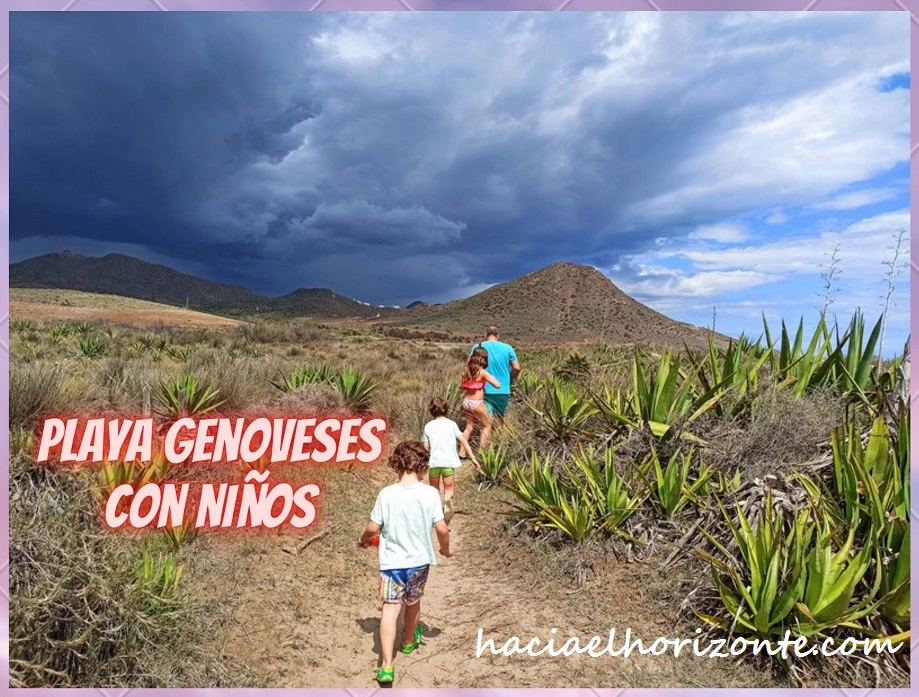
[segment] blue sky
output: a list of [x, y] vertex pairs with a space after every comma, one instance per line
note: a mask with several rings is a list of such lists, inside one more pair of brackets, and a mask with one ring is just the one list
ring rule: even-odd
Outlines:
[[14, 260], [66, 248], [88, 254], [122, 252], [273, 295], [320, 285], [377, 305], [443, 301], [466, 296], [559, 260], [594, 265], [632, 296], [677, 319], [710, 326], [714, 306], [718, 331], [760, 334], [761, 318], [814, 321], [823, 302], [821, 270], [838, 244], [838, 275], [830, 311], [845, 320], [858, 306], [876, 318], [898, 229], [907, 229], [886, 345], [898, 351], [908, 335], [909, 127], [909, 16], [905, 13], [572, 13], [463, 13], [183, 14], [12, 13], [11, 17], [11, 255]]

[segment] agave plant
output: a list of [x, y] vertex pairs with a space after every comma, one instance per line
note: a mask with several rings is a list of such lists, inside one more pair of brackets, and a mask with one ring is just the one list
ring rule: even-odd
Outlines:
[[185, 596], [179, 585], [183, 572], [183, 567], [175, 563], [171, 555], [162, 555], [155, 557], [145, 550], [142, 560], [137, 569], [135, 582], [138, 588], [147, 598], [147, 610], [152, 614], [164, 614], [174, 612], [180, 608]]
[[[760, 374], [770, 356], [770, 351], [743, 335], [736, 340], [730, 340], [727, 348], [722, 352], [717, 349], [710, 335], [708, 341], [708, 351], [700, 357], [688, 349], [686, 353], [693, 366], [695, 377], [699, 382], [704, 392], [716, 391], [720, 388], [730, 388], [735, 396], [739, 398], [758, 390]], [[740, 405], [739, 400], [729, 404], [727, 400], [722, 400], [713, 405], [714, 411], [721, 416], [735, 416]]]
[[543, 380], [542, 381], [538, 375], [528, 372], [520, 375], [514, 382], [513, 388], [516, 393], [520, 394], [526, 399], [533, 400], [545, 387]]
[[183, 519], [182, 525], [176, 526], [165, 526], [162, 533], [172, 548], [176, 550], [184, 544], [192, 541], [196, 538], [198, 530], [195, 526], [195, 520], [191, 517], [187, 517]]
[[476, 479], [482, 484], [486, 484], [490, 485], [498, 482], [502, 480], [509, 465], [508, 453], [505, 446], [492, 443], [486, 448], [479, 453], [478, 458], [480, 465], [480, 470], [476, 472]]
[[603, 395], [594, 394], [593, 401], [610, 424], [636, 429], [644, 427], [654, 436], [661, 439], [668, 439], [676, 435], [687, 439], [701, 442], [697, 437], [685, 431], [674, 428], [675, 424], [690, 424], [709, 411], [724, 397], [726, 384], [724, 380], [704, 391], [699, 391], [691, 378], [680, 370], [679, 360], [666, 351], [661, 357], [656, 371], [646, 374], [641, 357], [637, 352], [633, 359], [633, 384], [631, 393], [625, 396], [618, 392], [614, 393], [607, 389]]
[[584, 543], [596, 528], [597, 512], [592, 502], [584, 496], [580, 490], [569, 486], [556, 476], [550, 457], [541, 462], [535, 451], [528, 467], [514, 464], [508, 468], [508, 487], [517, 499], [512, 515], [530, 522], [537, 531], [543, 528], [558, 530], [562, 534], [577, 543]]
[[92, 331], [92, 327], [89, 323], [85, 322], [81, 322], [73, 327], [74, 333], [86, 336], [88, 334]]
[[38, 328], [34, 321], [23, 319], [10, 320], [10, 328], [12, 331], [21, 333], [34, 331]]
[[555, 373], [556, 376], [563, 379], [572, 380], [586, 377], [590, 372], [590, 362], [588, 357], [582, 354], [576, 352], [571, 354], [556, 368]]
[[346, 368], [337, 375], [334, 383], [341, 394], [348, 409], [358, 412], [366, 411], [370, 409], [373, 394], [377, 388], [377, 384], [351, 368]]
[[109, 351], [109, 346], [105, 339], [98, 337], [86, 337], [79, 340], [78, 344], [79, 350], [81, 355], [87, 358], [94, 358], [106, 355]]
[[592, 503], [598, 513], [599, 529], [631, 539], [621, 528], [641, 505], [647, 496], [643, 491], [633, 494], [625, 480], [616, 471], [612, 448], [605, 448], [600, 466], [598, 453], [581, 448], [573, 458], [574, 472], [573, 481], [581, 484], [584, 498]]
[[219, 390], [205, 383], [198, 381], [194, 376], [186, 375], [167, 381], [161, 381], [154, 393], [154, 398], [157, 404], [156, 411], [159, 415], [169, 418], [175, 418], [185, 416], [196, 416], [208, 413], [220, 407], [226, 401], [219, 398]]
[[271, 382], [272, 385], [283, 392], [293, 392], [302, 388], [307, 385], [322, 384], [334, 384], [336, 377], [335, 372], [328, 366], [323, 364], [317, 367], [313, 366], [302, 366], [292, 371], [287, 377], [275, 382]]
[[156, 483], [163, 481], [168, 475], [170, 468], [170, 464], [163, 453], [159, 452], [155, 454], [150, 463], [142, 463], [134, 461], [118, 461], [105, 463], [98, 469], [99, 485], [102, 493], [109, 493], [119, 486], [129, 484], [137, 488], [151, 482]]
[[865, 340], [865, 321], [862, 313], [858, 310], [852, 317], [848, 329], [840, 339], [837, 326], [837, 349], [834, 353], [836, 357], [836, 364], [832, 372], [833, 380], [844, 391], [864, 393], [869, 387], [875, 375], [877, 357], [874, 352], [879, 340], [884, 317], [879, 318], [871, 332]]
[[53, 344], [58, 344], [70, 335], [70, 328], [65, 324], [56, 324], [49, 327], [49, 342]]
[[530, 410], [537, 415], [547, 430], [557, 439], [564, 442], [589, 433], [589, 421], [599, 410], [588, 400], [583, 398], [572, 385], [556, 381], [541, 406], [536, 406], [531, 402], [526, 403]]
[[714, 471], [710, 466], [701, 465], [695, 478], [691, 478], [692, 448], [685, 453], [677, 448], [664, 467], [656, 450], [654, 447], [638, 469], [648, 483], [648, 487], [652, 497], [659, 503], [669, 517], [672, 517], [682, 510], [691, 502], [698, 503], [700, 495], [706, 493], [709, 482], [714, 475]]
[[793, 340], [783, 320], [781, 326], [780, 348], [777, 355], [772, 349], [775, 345], [765, 315], [763, 315], [764, 330], [767, 344], [770, 348], [769, 354], [771, 371], [782, 386], [792, 386], [795, 396], [801, 396], [812, 387], [826, 384], [830, 379], [834, 361], [832, 354], [832, 336], [822, 315], [805, 349], [804, 345], [804, 326], [802, 317], [799, 323]]
[[182, 361], [184, 362], [189, 360], [195, 351], [195, 347], [191, 345], [170, 345], [166, 347], [165, 352], [168, 356], [176, 360]]
[[784, 634], [787, 629], [794, 636], [813, 636], [834, 628], [861, 629], [859, 621], [875, 609], [877, 587], [856, 598], [856, 589], [868, 570], [873, 552], [870, 542], [854, 553], [855, 530], [850, 529], [844, 542], [837, 549], [835, 533], [826, 519], [814, 521], [810, 510], [800, 511], [786, 534], [783, 517], [777, 514], [772, 504], [771, 495], [767, 495], [764, 507], [755, 526], [747, 519], [741, 507], [737, 506], [738, 525], [734, 524], [729, 513], [721, 508], [738, 549], [738, 557], [733, 555], [709, 533], [702, 531], [721, 554], [722, 560], [698, 550], [696, 554], [709, 562], [726, 616], [698, 615], [705, 621], [720, 628], [767, 638]]

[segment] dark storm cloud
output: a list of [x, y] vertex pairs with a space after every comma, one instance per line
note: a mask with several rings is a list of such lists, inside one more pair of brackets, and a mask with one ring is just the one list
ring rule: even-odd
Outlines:
[[[905, 57], [906, 25], [879, 16], [752, 20], [721, 15], [687, 16], [444, 14], [21, 14], [11, 17], [11, 237], [13, 257], [67, 247], [96, 253], [105, 244], [138, 250], [138, 256], [207, 268], [211, 278], [244, 282], [261, 292], [284, 293], [298, 286], [325, 286], [378, 304], [447, 299], [563, 259], [608, 267], [663, 237], [678, 235], [754, 205], [775, 204], [753, 185], [738, 195], [724, 195], [725, 182], [742, 180], [747, 161], [699, 170], [698, 161], [717, 149], [759, 109], [768, 114], [853, 74], [869, 73]], [[816, 162], [800, 187], [802, 197], [832, 190], [840, 184]], [[868, 159], [850, 175], [862, 179], [885, 165]]]

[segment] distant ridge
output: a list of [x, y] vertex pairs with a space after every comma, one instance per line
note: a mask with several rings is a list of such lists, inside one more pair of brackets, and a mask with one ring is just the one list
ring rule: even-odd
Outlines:
[[111, 254], [98, 258], [63, 252], [41, 256], [10, 265], [10, 286], [14, 288], [52, 288], [122, 296], [221, 314], [268, 314], [361, 321], [378, 320], [386, 332], [411, 336], [437, 335], [459, 337], [481, 336], [486, 327], [496, 323], [507, 340], [528, 343], [576, 343], [601, 340], [611, 345], [640, 344], [681, 349], [685, 346], [706, 348], [710, 331], [670, 319], [630, 297], [593, 267], [561, 261], [505, 283], [495, 285], [471, 297], [442, 304], [415, 301], [404, 309], [374, 306], [348, 298], [326, 288], [300, 288], [280, 297], [261, 296], [242, 286], [214, 282], [125, 255]]
[[120, 254], [110, 254], [100, 257], [90, 257], [65, 251], [36, 257], [10, 265], [10, 286], [22, 288], [57, 288], [115, 295], [192, 308], [209, 312], [251, 314], [259, 312], [272, 312], [288, 315], [328, 318], [355, 318], [374, 317], [390, 312], [391, 308], [379, 308], [345, 297], [325, 288], [300, 288], [286, 295], [278, 297], [261, 296], [242, 286], [215, 282], [180, 272], [168, 267]]

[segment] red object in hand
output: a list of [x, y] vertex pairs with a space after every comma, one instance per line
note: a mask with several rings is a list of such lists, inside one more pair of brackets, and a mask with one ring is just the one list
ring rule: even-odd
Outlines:
[[380, 541], [380, 537], [377, 533], [377, 535], [374, 535], [371, 541], [371, 546], [375, 547], [379, 547]]

